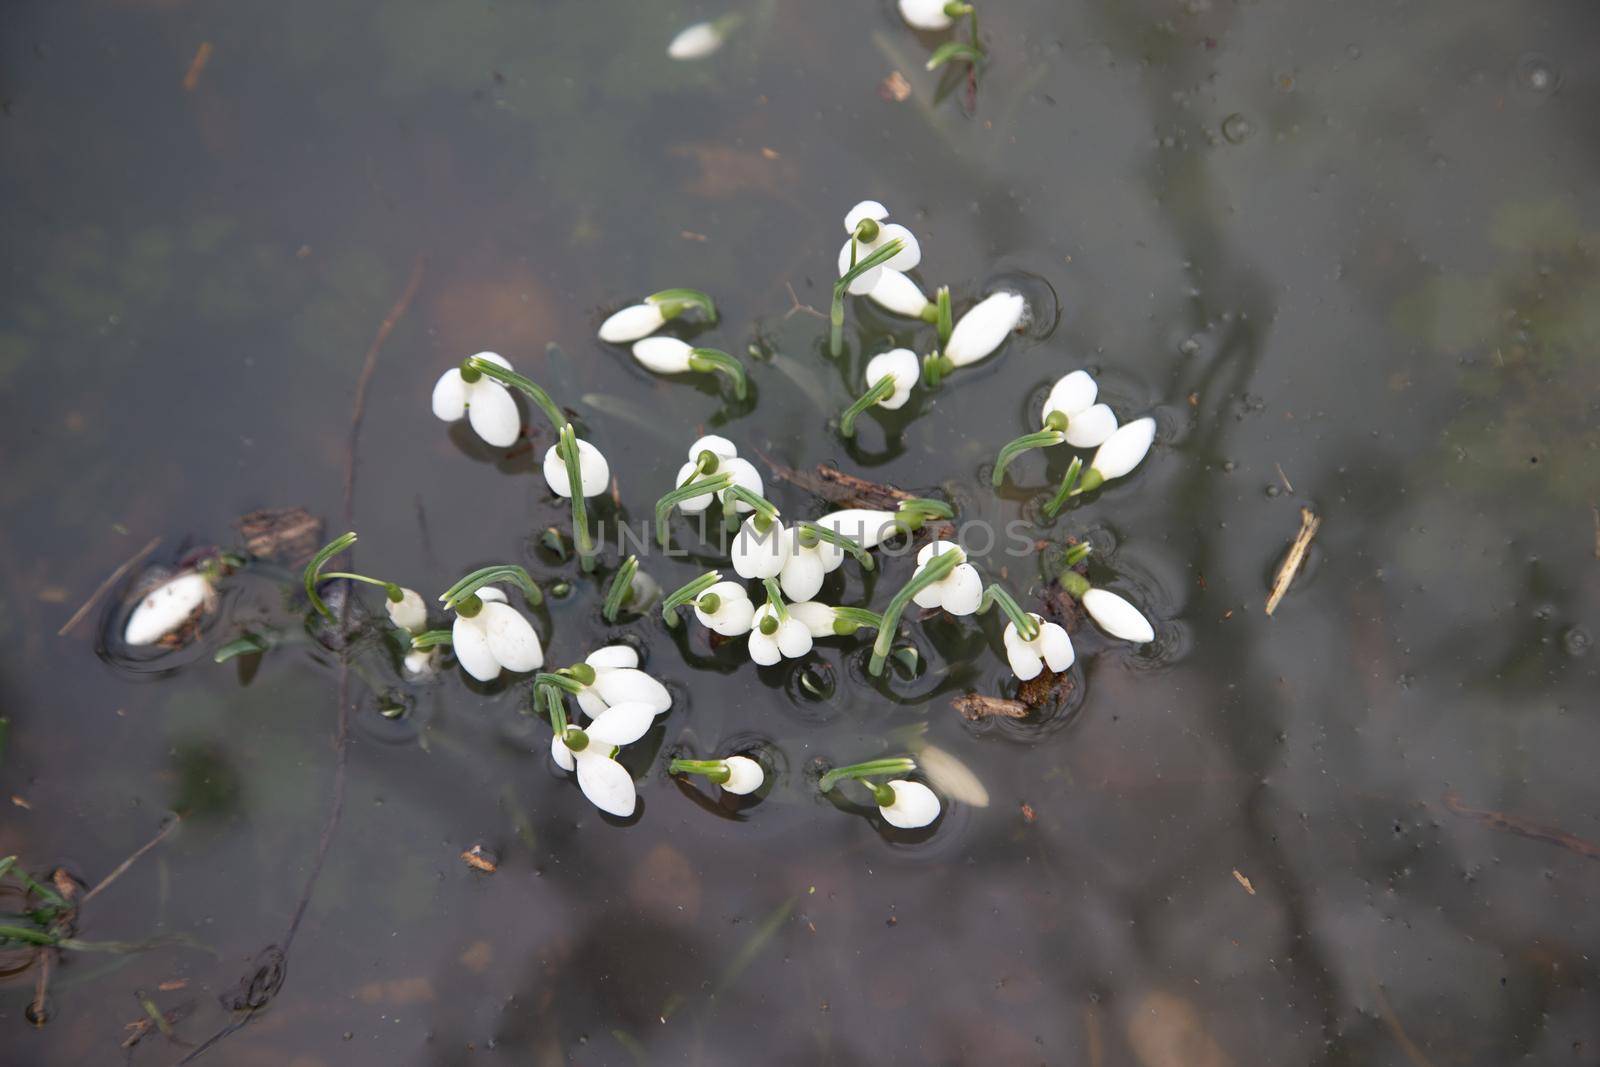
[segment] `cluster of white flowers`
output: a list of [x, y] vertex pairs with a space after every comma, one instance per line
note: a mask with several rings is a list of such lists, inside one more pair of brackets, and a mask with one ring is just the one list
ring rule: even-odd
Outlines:
[[570, 668], [562, 674], [571, 680], [578, 705], [590, 721], [585, 725], [570, 724], [566, 730], [552, 733], [551, 758], [563, 771], [575, 771], [581, 792], [600, 810], [618, 817], [630, 817], [636, 808], [637, 792], [633, 777], [616, 759], [620, 749], [639, 740], [650, 730], [657, 716], [667, 713], [673, 703], [669, 692], [663, 684], [640, 669], [637, 651], [628, 645], [609, 645], [591, 654], [584, 660], [584, 670]]

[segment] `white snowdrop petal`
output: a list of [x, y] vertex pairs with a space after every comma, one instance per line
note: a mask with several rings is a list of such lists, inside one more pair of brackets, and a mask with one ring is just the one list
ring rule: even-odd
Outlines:
[[708, 621], [702, 616], [702, 621], [715, 632], [721, 635], [730, 637], [742, 635], [750, 631], [752, 626], [755, 607], [748, 599], [724, 602], [714, 619]]
[[491, 602], [499, 602], [503, 603], [507, 600], [505, 593], [497, 587], [491, 585], [482, 587], [478, 590], [476, 594], [480, 600], [486, 603]]
[[818, 553], [813, 550], [801, 548], [788, 557], [781, 570], [780, 583], [783, 594], [790, 601], [809, 601], [821, 588], [825, 574], [823, 562]]
[[[903, 245], [903, 249], [884, 264], [884, 270], [903, 272], [915, 269], [920, 263], [920, 245], [914, 234], [904, 226], [897, 224], [890, 224], [881, 228], [879, 238], [875, 243], [875, 247], [881, 247], [890, 240], [899, 239]], [[874, 288], [881, 279], [875, 279]]]
[[637, 668], [639, 663], [638, 652], [629, 645], [616, 644], [603, 647], [590, 654], [583, 662], [599, 671], [617, 668]]
[[553, 762], [564, 771], [571, 771], [575, 769], [575, 758], [560, 736], [552, 734], [551, 743], [551, 754]]
[[991, 295], [969, 310], [955, 325], [944, 353], [956, 367], [969, 365], [985, 358], [996, 350], [1019, 324], [1026, 306], [1022, 295], [1010, 292], [1000, 292]]
[[770, 666], [779, 663], [783, 657], [777, 641], [774, 636], [763, 634], [757, 627], [750, 630], [747, 646], [751, 660], [759, 666]]
[[608, 462], [599, 449], [586, 441], [578, 438], [579, 467], [583, 493], [586, 498], [596, 496], [606, 491], [611, 480]]
[[1114, 434], [1117, 428], [1116, 417], [1109, 406], [1101, 403], [1091, 406], [1070, 418], [1065, 435], [1066, 443], [1077, 448], [1094, 448], [1100, 446]]
[[918, 590], [913, 596], [913, 602], [919, 607], [925, 609], [935, 609], [942, 606], [944, 597], [943, 583], [933, 583]]
[[542, 666], [544, 661], [542, 646], [539, 637], [528, 620], [508, 604], [491, 602], [484, 605], [478, 616], [489, 651], [504, 669], [519, 673], [536, 670]]
[[877, 283], [868, 294], [869, 299], [891, 313], [910, 318], [920, 318], [931, 303], [917, 285], [904, 273], [893, 270], [884, 270]]
[[466, 414], [467, 388], [458, 368], [450, 368], [438, 379], [433, 389], [431, 402], [434, 415], [444, 421], [451, 422], [459, 420]]
[[670, 693], [662, 683], [644, 672], [633, 668], [619, 668], [604, 672], [598, 676], [592, 688], [597, 691], [606, 704], [613, 707], [623, 704], [639, 704], [650, 707], [652, 716], [666, 711], [671, 707], [672, 699]]
[[747, 795], [754, 792], [764, 784], [764, 771], [757, 761], [745, 756], [729, 756], [722, 761], [730, 772], [728, 780], [721, 784], [721, 789], [726, 792], [738, 795]]
[[805, 656], [813, 649], [813, 639], [811, 631], [805, 623], [797, 618], [792, 617], [780, 625], [776, 635], [776, 641], [780, 651], [785, 657], [793, 659]]
[[949, 752], [932, 745], [925, 745], [916, 753], [916, 761], [920, 771], [935, 788], [949, 798], [973, 807], [986, 808], [990, 803], [989, 792], [982, 782], [968, 766]]
[[[708, 508], [715, 494], [708, 494], [681, 501], [678, 505], [679, 510], [688, 515], [697, 514]], [[676, 480], [676, 487], [681, 487], [689, 482], [695, 471], [695, 464], [687, 463], [680, 467]]]
[[1085, 609], [1100, 627], [1112, 636], [1140, 644], [1147, 643], [1154, 640], [1154, 632], [1151, 625], [1137, 608], [1118, 594], [1102, 589], [1092, 588], [1081, 598]]
[[596, 689], [592, 685], [579, 690], [576, 694], [577, 703], [584, 714], [591, 718], [598, 716], [606, 709], [607, 703]]
[[559, 497], [570, 498], [572, 494], [569, 478], [565, 463], [558, 453], [558, 446], [552, 445], [547, 450], [543, 459], [542, 473], [550, 489]]
[[940, 31], [950, 28], [954, 21], [945, 11], [946, 0], [899, 0], [899, 10], [904, 20], [913, 28], [926, 31]]
[[789, 604], [788, 609], [792, 618], [796, 619], [806, 626], [813, 638], [822, 638], [836, 636], [834, 629], [835, 613], [833, 606], [817, 602], [808, 600]]
[[680, 31], [669, 44], [667, 53], [670, 58], [681, 61], [691, 61], [705, 58], [715, 53], [722, 45], [724, 37], [721, 31], [711, 22], [700, 22], [689, 26]]
[[[750, 462], [741, 458], [735, 457], [722, 460], [717, 471], [731, 474], [734, 484], [742, 487], [757, 496], [764, 497], [764, 487], [760, 474]], [[735, 501], [736, 510], [743, 515], [754, 511], [751, 505], [743, 501]]]
[[1023, 681], [1031, 680], [1040, 674], [1045, 663], [1036, 649], [1029, 642], [1020, 642], [1015, 645], [1008, 645], [1006, 651], [1008, 662], [1016, 677]]
[[948, 578], [942, 582], [942, 605], [945, 611], [952, 615], [963, 616], [975, 613], [981, 602], [983, 590], [981, 576], [972, 565], [964, 563], [957, 566]]
[[385, 607], [393, 625], [414, 634], [423, 632], [427, 627], [427, 608], [420, 595], [413, 589], [402, 589], [402, 600], [397, 603], [385, 597]]
[[895, 384], [893, 394], [878, 402], [881, 407], [891, 410], [902, 408], [909, 400], [913, 389], [920, 379], [921, 365], [915, 353], [908, 349], [897, 348], [873, 357], [867, 365], [864, 377], [867, 386], [875, 385], [884, 375], [892, 378]]
[[209, 579], [199, 572], [189, 572], [172, 578], [147, 594], [130, 614], [124, 630], [124, 643], [136, 647], [152, 644], [184, 625], [190, 617], [203, 608], [211, 597], [212, 589]]
[[578, 783], [585, 797], [601, 811], [619, 817], [627, 817], [633, 815], [636, 805], [636, 788], [627, 770], [610, 757], [598, 755], [581, 755], [576, 759]]
[[824, 516], [818, 520], [817, 524], [851, 539], [866, 548], [874, 547], [896, 532], [896, 513], [889, 511], [866, 509], [844, 509]]
[[727, 438], [717, 435], [705, 435], [694, 442], [689, 449], [689, 457], [691, 461], [697, 460], [701, 453], [708, 451], [719, 458], [730, 459], [737, 456], [737, 447]]
[[457, 616], [452, 628], [452, 648], [458, 663], [469, 675], [482, 682], [493, 681], [501, 673], [501, 665], [490, 649], [484, 632], [477, 618], [471, 619]]
[[[848, 291], [851, 295], [865, 295], [871, 292], [881, 279], [884, 268], [880, 265], [866, 271], [849, 284]], [[838, 274], [842, 279], [852, 268], [852, 241], [847, 239], [841, 249], [838, 263], [839, 269]], [[870, 253], [870, 247], [863, 243], [856, 243], [856, 262], [865, 259]]]
[[1040, 634], [1035, 643], [1048, 667], [1054, 672], [1064, 671], [1071, 667], [1075, 659], [1075, 651], [1067, 631], [1059, 625], [1051, 622], [1041, 622]]
[[610, 343], [627, 343], [639, 340], [648, 336], [663, 325], [666, 320], [659, 306], [645, 303], [626, 307], [609, 316], [599, 328], [598, 335], [601, 340]]
[[635, 343], [631, 350], [634, 357], [640, 364], [657, 373], [673, 374], [689, 372], [692, 347], [680, 338], [664, 337], [648, 337]]
[[736, 572], [743, 578], [759, 580], [779, 576], [787, 559], [790, 539], [780, 523], [773, 522], [764, 531], [757, 528], [754, 516], [743, 523], [730, 548], [731, 562]]
[[403, 670], [410, 677], [417, 679], [430, 677], [438, 671], [439, 648], [413, 649], [403, 657]]
[[1087, 409], [1095, 403], [1098, 393], [1097, 384], [1088, 373], [1080, 369], [1065, 375], [1053, 385], [1045, 404], [1044, 413], [1046, 417], [1053, 412], [1058, 412], [1070, 418]]
[[879, 808], [886, 821], [897, 828], [914, 829], [930, 825], [940, 814], [940, 804], [937, 794], [921, 783], [903, 780], [892, 780], [886, 784], [895, 792], [895, 801], [891, 806]]
[[651, 705], [638, 702], [615, 702], [593, 720], [584, 730], [592, 744], [600, 744], [607, 747], [628, 745], [638, 740], [648, 732], [654, 721], [656, 714]]
[[1152, 445], [1155, 431], [1155, 422], [1153, 418], [1145, 417], [1119, 427], [1100, 447], [1090, 465], [1107, 480], [1121, 477], [1131, 472], [1144, 458]]
[[515, 443], [520, 433], [521, 419], [511, 393], [496, 381], [483, 379], [471, 386], [467, 411], [469, 422], [476, 433], [487, 443], [496, 447], [507, 447]]
[[844, 228], [847, 233], [853, 234], [861, 221], [868, 219], [879, 222], [888, 217], [889, 212], [885, 206], [875, 200], [863, 200], [854, 206], [846, 215], [844, 219]]

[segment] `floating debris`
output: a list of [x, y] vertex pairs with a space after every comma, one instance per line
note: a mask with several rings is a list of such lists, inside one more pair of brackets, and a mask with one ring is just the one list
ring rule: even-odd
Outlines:
[[1311, 542], [1322, 522], [1309, 508], [1301, 507], [1301, 526], [1283, 562], [1280, 566], [1265, 606], [1266, 615], [1272, 615], [1291, 584], [1303, 563]]

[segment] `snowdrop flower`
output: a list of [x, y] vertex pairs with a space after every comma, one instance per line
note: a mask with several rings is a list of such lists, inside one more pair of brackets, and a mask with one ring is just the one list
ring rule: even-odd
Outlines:
[[1082, 481], [1073, 491], [1073, 495], [1094, 490], [1107, 481], [1127, 475], [1146, 457], [1153, 443], [1156, 425], [1152, 417], [1144, 417], [1119, 427], [1098, 449], [1088, 469], [1084, 471]]
[[667, 53], [670, 58], [680, 61], [690, 61], [706, 58], [718, 51], [724, 42], [725, 33], [715, 21], [694, 23], [680, 31], [669, 44]]
[[717, 312], [711, 297], [702, 291], [684, 288], [664, 290], [646, 297], [642, 303], [629, 306], [614, 313], [603, 322], [598, 331], [600, 340], [610, 343], [630, 343], [649, 336], [663, 325], [692, 308], [700, 308], [709, 323], [717, 322]]
[[747, 756], [736, 755], [717, 760], [700, 760], [674, 759], [669, 766], [669, 773], [701, 775], [718, 784], [724, 792], [737, 795], [747, 795], [760, 789], [766, 780], [764, 770], [759, 762]]
[[596, 651], [586, 658], [582, 667], [568, 668], [564, 673], [579, 682], [581, 687], [574, 692], [579, 705], [588, 716], [598, 716], [608, 707], [620, 704], [642, 704], [652, 709], [652, 714], [659, 715], [671, 709], [671, 695], [663, 684], [638, 668], [638, 654], [627, 645], [611, 645]]
[[851, 607], [837, 607], [813, 601], [806, 601], [787, 605], [790, 615], [804, 624], [814, 639], [844, 636], [854, 633], [863, 626], [876, 628], [882, 625], [881, 617], [869, 610]]
[[819, 789], [826, 794], [840, 781], [856, 780], [869, 790], [886, 822], [898, 828], [915, 829], [929, 825], [939, 817], [941, 805], [937, 794], [924, 784], [896, 777], [882, 784], [870, 780], [883, 775], [903, 774], [915, 769], [915, 762], [908, 758], [891, 758], [865, 762], [829, 771], [819, 780]]
[[1058, 624], [1046, 621], [1036, 613], [1028, 613], [1038, 626], [1038, 634], [1031, 640], [1024, 640], [1014, 622], [1008, 622], [1003, 635], [1003, 642], [1011, 669], [1020, 680], [1026, 681], [1038, 676], [1046, 665], [1053, 672], [1065, 671], [1074, 663], [1075, 653], [1067, 631]]
[[758, 513], [744, 520], [730, 548], [731, 563], [741, 578], [760, 580], [777, 577], [783, 570], [793, 543], [792, 535], [778, 522]]
[[[459, 421], [464, 415], [479, 437], [492, 446], [507, 447], [516, 442], [521, 430], [521, 421], [514, 399], [504, 385], [484, 375], [471, 383], [465, 380], [459, 368], [451, 368], [438, 379], [432, 394], [432, 410], [437, 417], [448, 422]], [[496, 364], [508, 370], [512, 369], [508, 361], [494, 352], [479, 352], [475, 358]]]
[[871, 549], [896, 533], [917, 531], [931, 518], [952, 518], [953, 510], [941, 501], [924, 498], [909, 498], [900, 504], [897, 511], [870, 509], [842, 509], [821, 517], [816, 524], [851, 539], [864, 548]]
[[154, 644], [180, 629], [196, 616], [211, 611], [216, 603], [215, 591], [210, 578], [200, 571], [189, 571], [173, 577], [148, 592], [130, 614], [124, 628], [123, 639], [127, 645], [136, 647]]
[[891, 313], [909, 318], [921, 319], [931, 322], [935, 306], [908, 276], [900, 271], [884, 269], [876, 284], [867, 294], [869, 299]]
[[1088, 588], [1080, 598], [1085, 609], [1098, 626], [1112, 636], [1142, 645], [1155, 640], [1154, 628], [1138, 609], [1118, 594], [1100, 588]]
[[813, 634], [805, 623], [784, 610], [780, 612], [779, 604], [770, 601], [755, 610], [747, 647], [752, 661], [761, 666], [775, 665], [785, 658], [796, 659], [807, 655], [813, 647]]
[[868, 362], [864, 377], [870, 388], [843, 412], [840, 422], [840, 433], [848, 438], [854, 435], [854, 423], [862, 412], [874, 405], [890, 410], [900, 409], [909, 401], [913, 388], [920, 380], [921, 366], [914, 352], [902, 347], [875, 356]]
[[748, 388], [743, 365], [728, 353], [716, 349], [690, 346], [687, 342], [671, 337], [647, 337], [633, 344], [631, 351], [637, 362], [655, 373], [671, 375], [692, 372], [716, 371], [727, 375], [732, 382], [736, 399], [744, 399]]
[[[738, 457], [736, 446], [726, 438], [715, 435], [707, 435], [694, 442], [689, 449], [689, 462], [680, 467], [675, 484], [680, 488], [709, 476], [725, 473], [731, 477], [733, 484], [741, 486], [757, 496], [763, 496], [763, 483], [759, 472], [748, 461]], [[714, 494], [708, 494], [681, 501], [677, 506], [686, 514], [696, 514], [706, 510]], [[723, 494], [725, 506], [731, 499], [737, 512], [742, 514], [754, 511], [754, 506]]]
[[1020, 294], [1002, 291], [989, 296], [972, 308], [957, 321], [943, 351], [943, 357], [951, 367], [963, 367], [979, 361], [992, 354], [1021, 323], [1026, 309], [1025, 300]]
[[886, 270], [904, 273], [913, 269], [920, 263], [920, 247], [914, 234], [903, 225], [884, 223], [890, 212], [877, 201], [862, 201], [848, 212], [844, 221], [845, 229], [850, 235], [842, 247], [838, 259], [838, 272], [841, 279], [856, 265], [893, 240], [901, 241], [901, 250], [883, 263], [862, 273], [849, 284], [848, 291], [853, 295], [867, 295], [877, 287]]
[[948, 29], [953, 25], [953, 18], [946, 12], [947, 0], [899, 0], [899, 9], [904, 20], [913, 28], [926, 31], [940, 31]]
[[415, 680], [419, 680], [431, 677], [437, 673], [441, 654], [438, 646], [421, 649], [414, 648], [406, 653], [403, 659], [403, 670], [406, 676]]
[[[611, 478], [608, 462], [603, 454], [589, 442], [574, 438], [577, 448], [582, 495], [587, 498], [601, 495], [609, 486]], [[570, 498], [572, 494], [569, 473], [558, 443], [550, 447], [545, 454], [543, 462], [543, 475], [552, 491], [562, 498]]]
[[791, 542], [779, 576], [783, 595], [791, 601], [809, 601], [820, 589], [826, 575], [837, 569], [845, 559], [845, 552], [840, 547], [825, 540], [805, 537], [801, 530], [790, 530]]
[[407, 588], [401, 588], [402, 599], [397, 602], [385, 597], [385, 607], [391, 621], [395, 626], [414, 635], [424, 632], [427, 628], [427, 608], [421, 596], [414, 590]]
[[468, 674], [482, 682], [492, 681], [504, 670], [522, 674], [543, 667], [544, 657], [540, 639], [526, 618], [509, 605], [503, 592], [492, 586], [484, 586], [475, 593], [480, 604], [474, 614], [463, 614], [471, 598], [457, 606], [457, 616], [452, 627], [452, 644], [457, 660]]
[[755, 608], [744, 586], [732, 581], [722, 581], [710, 586], [693, 601], [693, 608], [696, 618], [709, 629], [723, 636], [738, 636], [749, 632], [754, 620]]
[[1003, 446], [998, 455], [991, 479], [994, 486], [998, 487], [1011, 460], [1028, 449], [1048, 447], [1065, 442], [1075, 447], [1088, 448], [1102, 445], [1117, 429], [1116, 417], [1107, 404], [1095, 402], [1098, 387], [1086, 372], [1077, 370], [1055, 382], [1044, 404], [1041, 431], [1019, 437]]
[[917, 554], [917, 570], [913, 576], [913, 581], [928, 568], [930, 560], [947, 552], [956, 552], [961, 560], [948, 575], [921, 588], [914, 594], [913, 600], [920, 608], [941, 608], [953, 616], [964, 616], [977, 612], [983, 596], [982, 580], [976, 569], [965, 561], [965, 556], [960, 547], [950, 541], [938, 540], [924, 546]]

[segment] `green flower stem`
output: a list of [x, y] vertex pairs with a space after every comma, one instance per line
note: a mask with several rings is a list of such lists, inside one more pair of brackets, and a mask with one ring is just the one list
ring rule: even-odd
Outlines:
[[950, 291], [948, 286], [941, 286], [936, 290], [935, 303], [935, 317], [934, 321], [937, 327], [941, 350], [948, 344], [949, 338], [953, 330], [953, 316]]
[[841, 636], [848, 636], [863, 628], [881, 629], [883, 623], [882, 616], [867, 609], [845, 606], [833, 608], [835, 617], [834, 627], [835, 633]]
[[691, 480], [663, 495], [655, 504], [655, 524], [658, 541], [664, 547], [668, 545], [670, 537], [668, 519], [672, 508], [686, 500], [716, 493], [732, 485], [732, 476], [725, 472]]
[[954, 363], [947, 357], [938, 352], [933, 352], [923, 358], [923, 383], [930, 387], [938, 387], [944, 377], [951, 373], [955, 368]]
[[954, 510], [948, 503], [932, 498], [913, 497], [901, 502], [897, 508], [896, 525], [905, 532], [913, 532], [919, 529], [931, 518], [950, 519], [954, 517]]
[[546, 417], [555, 431], [559, 433], [568, 420], [545, 391], [531, 380], [492, 362], [473, 355], [465, 360], [461, 368], [464, 379], [471, 381], [470, 372], [485, 375], [522, 392], [530, 398]]
[[956, 567], [965, 561], [965, 554], [958, 548], [946, 550], [933, 557], [895, 595], [883, 613], [883, 622], [878, 632], [869, 666], [869, 673], [876, 677], [881, 674], [903, 611], [914, 595], [923, 588], [947, 577]]
[[853, 437], [855, 422], [860, 415], [869, 408], [890, 397], [894, 393], [896, 382], [892, 375], [884, 375], [871, 385], [869, 389], [842, 413], [840, 421], [840, 432], [845, 438]]
[[422, 649], [452, 644], [452, 632], [448, 630], [429, 630], [411, 637], [411, 648]]
[[892, 806], [897, 798], [894, 791], [889, 785], [877, 783], [867, 779], [859, 779], [860, 783], [871, 792], [874, 803], [881, 808]]
[[1052, 429], [1047, 429], [1021, 436], [1005, 444], [998, 454], [991, 481], [993, 487], [998, 487], [1002, 484], [1005, 470], [1012, 460], [1026, 451], [1038, 448], [1048, 447], [1061, 443], [1065, 438], [1062, 432]]
[[854, 540], [834, 530], [809, 522], [798, 522], [793, 527], [799, 532], [803, 539], [807, 537], [836, 546], [854, 558], [866, 570], [874, 570], [875, 564], [869, 552]]
[[519, 565], [499, 564], [479, 569], [464, 577], [438, 598], [448, 608], [459, 610], [460, 606], [485, 586], [496, 582], [509, 581], [520, 587], [529, 606], [538, 606], [542, 601], [542, 595], [538, 587], [525, 569]]
[[1101, 487], [1106, 481], [1105, 476], [1097, 469], [1092, 466], [1083, 472], [1082, 479], [1073, 489], [1070, 495], [1074, 496], [1093, 491]]
[[776, 520], [779, 515], [778, 509], [767, 500], [744, 487], [736, 484], [730, 486], [724, 495], [746, 503], [754, 509], [755, 513], [769, 523]]
[[608, 623], [615, 623], [619, 612], [629, 599], [632, 592], [632, 582], [638, 568], [638, 557], [631, 553], [618, 569], [608, 589], [602, 611], [603, 616]]
[[895, 257], [903, 250], [903, 242], [897, 238], [886, 243], [864, 259], [854, 264], [834, 285], [830, 310], [830, 354], [836, 358], [842, 350], [844, 314], [844, 299], [850, 284], [863, 274]]
[[1054, 496], [1044, 506], [1043, 511], [1046, 516], [1053, 518], [1073, 493], [1083, 468], [1081, 457], [1075, 457], [1066, 472], [1061, 483]]
[[59, 940], [58, 936], [40, 930], [10, 925], [0, 925], [0, 941], [11, 940], [44, 946], [56, 945]]
[[564, 738], [568, 728], [564, 698], [561, 689], [552, 685], [536, 685], [535, 692], [544, 699], [547, 717], [555, 734]]
[[669, 766], [669, 774], [689, 774], [702, 776], [719, 785], [727, 782], [731, 776], [731, 770], [723, 760], [699, 760], [673, 759]]
[[674, 288], [660, 291], [645, 298], [645, 302], [659, 307], [664, 317], [668, 319], [674, 318], [690, 307], [697, 307], [703, 312], [709, 324], [715, 324], [718, 318], [716, 309], [711, 297], [702, 291], [686, 288]]
[[676, 608], [693, 602], [705, 591], [722, 580], [720, 572], [713, 570], [703, 574], [671, 593], [662, 601], [661, 608], [662, 614], [669, 627], [676, 626], [678, 621]]
[[307, 565], [303, 573], [304, 588], [308, 599], [315, 610], [330, 622], [334, 616], [316, 592], [316, 586], [320, 580], [322, 567], [331, 559], [352, 545], [357, 541], [357, 534], [352, 531], [338, 537], [320, 549]]
[[908, 757], [897, 757], [868, 761], [835, 769], [823, 775], [819, 782], [819, 791], [828, 792], [839, 782], [846, 780], [856, 780], [868, 777], [887, 775], [899, 775], [909, 773], [916, 769], [915, 761]]
[[1040, 628], [1038, 621], [1020, 607], [1008, 591], [997, 583], [991, 583], [985, 591], [978, 609], [978, 614], [986, 613], [992, 606], [999, 606], [1024, 641], [1032, 641], [1038, 636]]
[[948, 41], [938, 47], [931, 55], [925, 66], [927, 70], [932, 71], [952, 59], [959, 58], [974, 65], [983, 59], [983, 52], [973, 45], [957, 41]]
[[773, 608], [780, 623], [787, 622], [790, 616], [787, 605], [781, 593], [777, 578], [767, 578], [762, 581], [767, 594], [768, 602]]
[[563, 672], [540, 672], [535, 675], [534, 682], [536, 688], [554, 687], [567, 692], [576, 693], [584, 689], [585, 685], [575, 677]]
[[710, 348], [693, 348], [690, 353], [689, 362], [691, 369], [702, 372], [713, 371], [721, 373], [729, 377], [732, 382], [736, 399], [742, 400], [746, 398], [748, 387], [744, 367], [738, 359], [723, 351]]
[[569, 421], [561, 426], [558, 444], [558, 455], [563, 459], [569, 483], [573, 531], [582, 570], [591, 572], [595, 565], [593, 541], [587, 524], [587, 507], [581, 479], [581, 468], [575, 432]]
[[339, 578], [356, 581], [384, 588], [386, 593], [387, 599], [395, 603], [401, 602], [404, 596], [403, 591], [397, 584], [350, 572], [334, 572], [323, 572], [319, 577], [319, 580]]
[[1063, 589], [1076, 599], [1081, 600], [1085, 593], [1092, 588], [1091, 583], [1083, 575], [1071, 570], [1066, 570], [1061, 573], [1058, 580]]
[[1088, 541], [1082, 541], [1069, 547], [1065, 555], [1063, 566], [1067, 568], [1074, 567], [1083, 562], [1091, 553], [1092, 547]]

